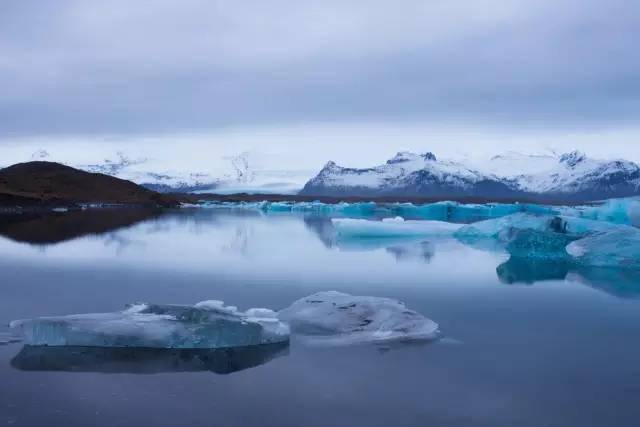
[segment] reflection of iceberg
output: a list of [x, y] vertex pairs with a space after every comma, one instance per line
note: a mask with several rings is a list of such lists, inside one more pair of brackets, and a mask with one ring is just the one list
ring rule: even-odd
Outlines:
[[208, 371], [220, 374], [227, 374], [262, 365], [274, 359], [288, 354], [288, 343], [277, 343], [254, 346], [218, 349], [175, 349], [75, 347], [25, 346], [10, 363], [14, 368], [26, 371], [51, 371], [150, 374], [173, 372], [187, 372]]
[[454, 232], [460, 228], [460, 225], [441, 221], [418, 220], [410, 220], [406, 221], [399, 217], [394, 218], [388, 218], [381, 221], [375, 221], [360, 219], [333, 219], [332, 221], [338, 236], [343, 238], [347, 237], [368, 238], [391, 237], [434, 236], [432, 237], [445, 236], [452, 236]]
[[402, 261], [419, 260], [424, 262], [428, 262], [434, 257], [435, 249], [433, 243], [426, 241], [422, 241], [417, 243], [400, 245], [389, 246], [385, 248], [386, 251], [394, 256], [397, 261]]
[[583, 283], [593, 288], [621, 298], [640, 298], [640, 271], [631, 269], [620, 269], [582, 266], [565, 261], [546, 259], [536, 259], [512, 257], [509, 260], [497, 267], [496, 272], [501, 282], [508, 284], [516, 284], [520, 283], [531, 284], [544, 281], [565, 280]]
[[11, 322], [11, 328], [22, 336], [27, 345], [117, 347], [176, 348], [186, 349], [195, 348], [222, 348], [254, 345], [289, 341], [289, 328], [277, 319], [273, 311], [265, 309], [251, 309], [246, 312], [239, 312], [236, 307], [229, 306], [225, 307], [221, 301], [206, 301], [193, 306], [137, 304], [121, 312], [76, 315], [38, 318]]
[[618, 228], [603, 232], [594, 234], [573, 242], [568, 245], [566, 249], [573, 261], [583, 265], [602, 267], [633, 268], [640, 268], [640, 230], [626, 226], [619, 226]]
[[628, 269], [578, 267], [574, 270], [570, 271], [567, 277], [568, 280], [577, 281], [593, 288], [621, 298], [640, 298], [640, 271]]
[[509, 284], [515, 284], [519, 283], [532, 284], [536, 282], [554, 280], [564, 280], [569, 271], [569, 264], [565, 262], [545, 259], [532, 259], [515, 257], [511, 257], [508, 261], [498, 266], [496, 270], [499, 280], [504, 283]]
[[316, 344], [341, 345], [398, 341], [429, 340], [437, 338], [439, 333], [437, 324], [418, 313], [409, 309], [401, 302], [387, 298], [356, 296], [333, 291], [314, 294], [296, 301], [289, 307], [279, 312], [278, 317], [289, 323], [294, 333], [302, 337], [305, 341]]

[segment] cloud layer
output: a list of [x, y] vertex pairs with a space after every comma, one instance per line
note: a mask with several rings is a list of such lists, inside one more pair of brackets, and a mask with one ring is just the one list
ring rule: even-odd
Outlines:
[[130, 1], [126, 0], [7, 0], [0, 5], [0, 80], [3, 84], [0, 100], [0, 137], [100, 133], [118, 134], [204, 131], [223, 128], [327, 122], [427, 121], [461, 127], [481, 123], [499, 127], [524, 126], [581, 129], [592, 127], [609, 128], [632, 123], [640, 118], [640, 55], [636, 54], [640, 23], [640, 3], [623, 0], [424, 0], [384, 1], [328, 0], [320, 2], [275, 1], [181, 0]]

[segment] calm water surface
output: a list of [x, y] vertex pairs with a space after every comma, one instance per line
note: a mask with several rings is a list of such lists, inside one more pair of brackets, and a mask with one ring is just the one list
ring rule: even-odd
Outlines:
[[387, 347], [309, 348], [294, 340], [288, 349], [211, 354], [209, 366], [196, 365], [188, 354], [61, 351], [36, 353], [20, 344], [0, 345], [0, 424], [86, 426], [140, 425], [309, 426], [637, 426], [640, 421], [640, 282], [635, 274], [603, 270], [573, 271], [566, 266], [513, 260], [501, 252], [466, 246], [452, 240], [336, 242], [327, 217], [210, 210], [184, 210], [160, 215], [153, 213], [128, 220], [121, 211], [103, 213], [97, 221], [60, 214], [55, 219], [14, 219], [1, 230], [0, 249], [0, 334], [9, 320], [39, 316], [120, 310], [125, 304], [138, 301], [187, 304], [217, 298], [241, 308], [256, 307], [282, 308], [299, 298], [318, 291], [331, 290], [395, 298], [439, 323], [446, 338], [433, 344]]

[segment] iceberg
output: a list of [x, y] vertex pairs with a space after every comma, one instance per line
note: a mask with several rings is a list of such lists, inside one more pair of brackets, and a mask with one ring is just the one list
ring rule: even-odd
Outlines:
[[569, 244], [566, 249], [572, 260], [578, 264], [599, 267], [634, 268], [640, 268], [640, 230], [633, 227], [625, 226], [619, 226], [611, 230], [594, 234], [575, 241]]
[[516, 213], [523, 212], [542, 214], [558, 214], [557, 210], [547, 206], [531, 204], [502, 204], [498, 203], [478, 204], [464, 204], [456, 202], [447, 201], [420, 205], [415, 205], [411, 203], [401, 203], [390, 205], [390, 211], [395, 215], [413, 219], [423, 219], [445, 221], [459, 223], [470, 223], [483, 220], [502, 217]]
[[506, 238], [504, 234], [500, 237], [507, 240], [505, 248], [510, 255], [521, 258], [564, 259], [568, 257], [566, 246], [576, 239], [567, 234], [549, 231], [542, 231], [534, 229], [513, 229], [504, 233], [508, 235]]
[[311, 344], [328, 345], [344, 345], [401, 341], [432, 340], [439, 337], [438, 325], [420, 314], [407, 308], [403, 303], [393, 299], [365, 296], [355, 296], [334, 291], [320, 292], [298, 300], [278, 313], [278, 318], [290, 324], [292, 332]]
[[135, 304], [120, 312], [72, 315], [55, 317], [45, 317], [27, 320], [18, 320], [10, 323], [11, 330], [19, 335], [27, 345], [110, 347], [197, 349], [225, 348], [287, 342], [289, 338], [289, 327], [278, 320], [275, 312], [267, 309], [251, 309], [241, 313], [236, 307], [226, 306], [220, 301], [204, 301], [193, 306], [172, 305]]
[[446, 237], [450, 236], [461, 227], [461, 225], [441, 221], [419, 220], [405, 220], [399, 216], [394, 218], [386, 218], [380, 221], [347, 218], [343, 219], [331, 219], [338, 237], [357, 237], [361, 238], [380, 237]]
[[481, 221], [464, 226], [455, 233], [456, 237], [462, 240], [469, 240], [487, 238], [497, 238], [501, 239], [505, 232], [515, 229], [525, 229], [558, 233], [579, 236], [614, 229], [619, 226], [615, 224], [611, 223], [588, 219], [561, 215], [541, 215], [526, 213], [517, 213], [500, 218]]
[[55, 346], [24, 346], [21, 350], [11, 361], [12, 367], [24, 371], [46, 371], [145, 374], [193, 372], [209, 371], [218, 374], [227, 374], [259, 366], [279, 357], [287, 356], [289, 349], [287, 343], [276, 343], [256, 346], [210, 349], [170, 349], [148, 348]]
[[605, 201], [600, 204], [589, 206], [581, 206], [573, 208], [566, 208], [562, 211], [564, 215], [573, 216], [595, 220], [635, 226], [640, 226], [640, 197], [633, 197], [629, 198], [624, 198], [612, 199]]

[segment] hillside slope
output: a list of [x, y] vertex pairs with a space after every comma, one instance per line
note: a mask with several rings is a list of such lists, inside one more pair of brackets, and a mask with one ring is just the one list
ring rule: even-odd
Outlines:
[[102, 203], [170, 206], [178, 204], [175, 199], [144, 188], [132, 182], [99, 173], [90, 173], [57, 163], [42, 161], [35, 161], [16, 164], [0, 170], [0, 204], [7, 205], [68, 205], [82, 203]]

